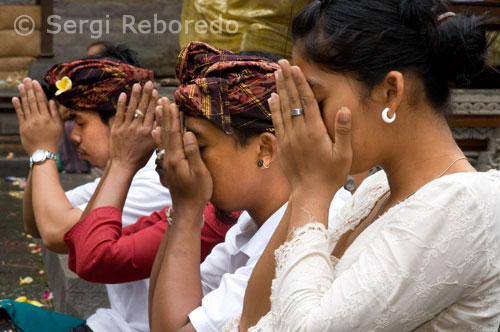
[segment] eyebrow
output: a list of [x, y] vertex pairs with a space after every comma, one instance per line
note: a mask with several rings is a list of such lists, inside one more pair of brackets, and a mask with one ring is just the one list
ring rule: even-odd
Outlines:
[[197, 138], [203, 138], [203, 133], [199, 131], [195, 128], [188, 128], [186, 127], [184, 132], [187, 131], [189, 131], [193, 133], [196, 137]]

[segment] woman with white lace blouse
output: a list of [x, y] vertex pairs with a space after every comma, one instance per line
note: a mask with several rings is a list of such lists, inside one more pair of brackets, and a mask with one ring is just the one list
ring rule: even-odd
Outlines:
[[[476, 172], [455, 142], [444, 116], [448, 105], [450, 84], [477, 74], [485, 65], [488, 43], [485, 36], [487, 18], [449, 12], [445, 2], [440, 0], [325, 0], [312, 2], [295, 17], [292, 26], [294, 67], [283, 59], [277, 72], [278, 92], [269, 99], [280, 152], [279, 158], [292, 189], [286, 213], [255, 269], [247, 286], [243, 314], [226, 327], [225, 331], [497, 331], [500, 320], [500, 171]], [[328, 216], [328, 204], [349, 175], [359, 173], [379, 164], [384, 170], [368, 178], [337, 216]]]

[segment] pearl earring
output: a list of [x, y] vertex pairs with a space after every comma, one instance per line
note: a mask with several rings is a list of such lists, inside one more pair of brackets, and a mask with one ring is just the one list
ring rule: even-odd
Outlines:
[[390, 108], [385, 108], [382, 113], [382, 118], [385, 123], [389, 124], [393, 123], [396, 119], [396, 114], [395, 112], [392, 118], [387, 117], [390, 110]]

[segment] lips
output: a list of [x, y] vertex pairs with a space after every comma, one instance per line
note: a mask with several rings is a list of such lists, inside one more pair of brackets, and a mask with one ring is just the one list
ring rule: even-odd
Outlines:
[[77, 149], [78, 154], [79, 152], [80, 158], [84, 158], [82, 157], [86, 156], [86, 154], [83, 150]]

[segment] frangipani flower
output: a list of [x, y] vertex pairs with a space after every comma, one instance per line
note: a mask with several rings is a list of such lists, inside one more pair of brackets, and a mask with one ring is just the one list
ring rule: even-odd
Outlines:
[[64, 92], [69, 91], [72, 87], [72, 82], [70, 78], [66, 76], [65, 75], [62, 79], [57, 81], [56, 84], [57, 89], [58, 89], [55, 95], [58, 96]]
[[15, 299], [16, 302], [22, 302], [31, 304], [38, 307], [42, 307], [44, 305], [38, 301], [34, 300], [29, 300], [26, 296], [22, 296]]
[[22, 285], [29, 284], [33, 283], [33, 278], [29, 277], [24, 277], [26, 278], [20, 278], [19, 284]]

